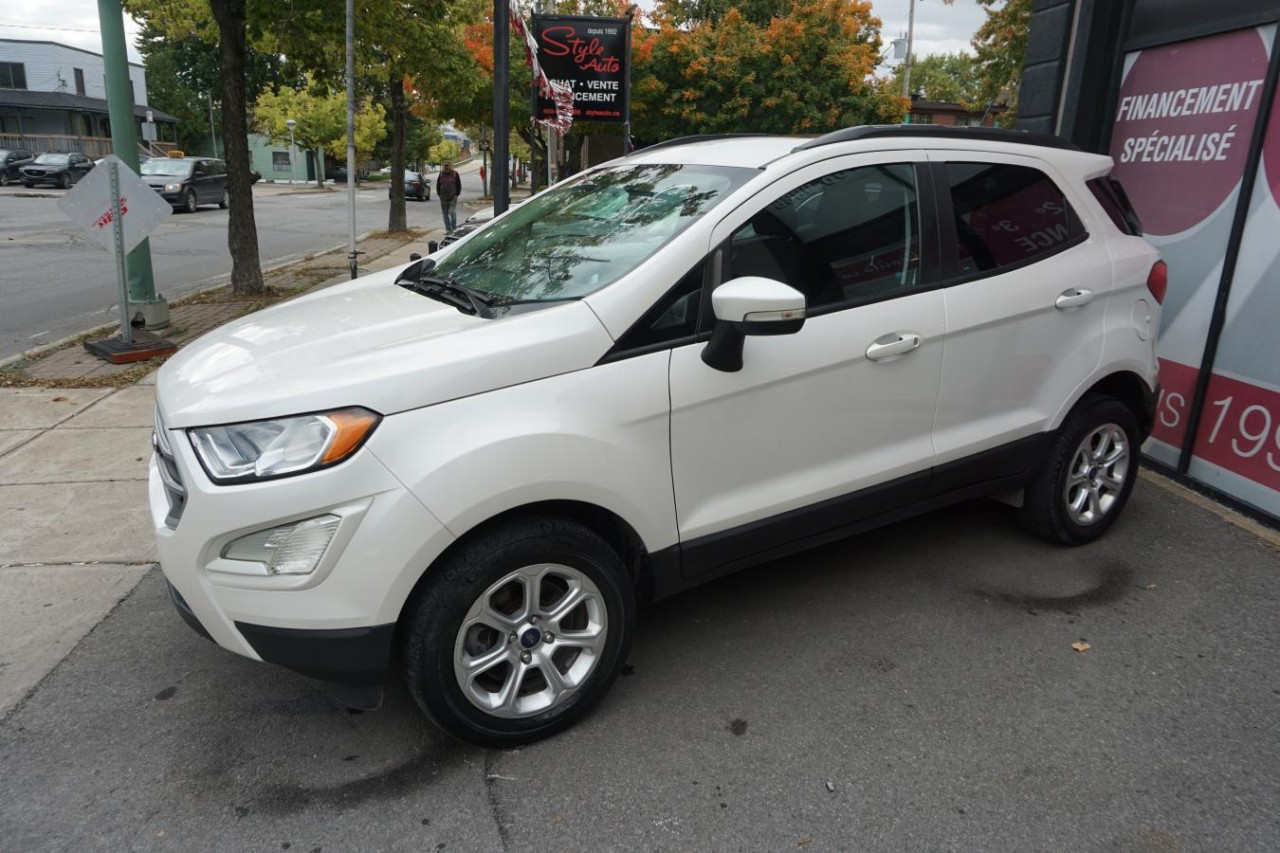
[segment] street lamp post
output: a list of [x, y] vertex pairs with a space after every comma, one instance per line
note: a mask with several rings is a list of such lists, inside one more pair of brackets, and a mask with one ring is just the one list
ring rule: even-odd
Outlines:
[[291, 171], [291, 184], [296, 183], [296, 150], [294, 138], [294, 131], [297, 121], [291, 118], [286, 121], [286, 125], [289, 131], [290, 137], [290, 147], [289, 151]]

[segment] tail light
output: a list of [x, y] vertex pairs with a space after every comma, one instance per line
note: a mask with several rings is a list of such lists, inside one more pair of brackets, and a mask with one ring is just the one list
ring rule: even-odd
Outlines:
[[1167, 290], [1168, 280], [1168, 266], [1163, 260], [1158, 260], [1152, 265], [1147, 281], [1147, 287], [1158, 304], [1162, 304]]

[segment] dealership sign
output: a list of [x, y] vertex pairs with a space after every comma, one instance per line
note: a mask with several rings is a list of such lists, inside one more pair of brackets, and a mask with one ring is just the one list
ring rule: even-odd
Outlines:
[[[576, 16], [534, 16], [533, 29], [539, 63], [552, 83], [570, 87], [573, 95], [573, 122], [623, 123], [628, 116], [627, 53], [629, 19]], [[535, 115], [537, 119], [555, 118], [556, 108], [554, 100], [539, 92]]]

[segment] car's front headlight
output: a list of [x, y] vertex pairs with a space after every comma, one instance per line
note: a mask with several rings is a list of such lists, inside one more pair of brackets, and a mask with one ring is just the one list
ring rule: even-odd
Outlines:
[[180, 191], [182, 187], [182, 183], [166, 183], [164, 187], [164, 191], [169, 192], [176, 192]]
[[194, 428], [188, 431], [194, 449], [207, 474], [218, 484], [241, 483], [292, 475], [325, 468], [338, 463], [352, 455], [372, 433], [381, 419], [380, 415], [366, 409], [355, 407], [314, 414], [228, 425]]

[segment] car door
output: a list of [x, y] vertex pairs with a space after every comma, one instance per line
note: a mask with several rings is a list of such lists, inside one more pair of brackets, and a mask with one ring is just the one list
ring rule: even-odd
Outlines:
[[693, 577], [725, 572], [774, 549], [835, 534], [854, 522], [912, 503], [923, 491], [934, 456], [931, 434], [941, 371], [944, 316], [936, 263], [937, 242], [924, 156], [914, 151], [832, 159], [794, 173], [722, 219], [713, 238], [714, 282], [751, 274], [785, 281], [805, 294], [807, 318], [798, 334], [745, 338], [742, 370], [724, 373], [701, 362], [702, 344], [675, 348], [670, 365], [672, 472], [685, 575]]
[[1031, 157], [933, 152], [935, 181], [943, 200], [939, 204], [944, 270], [949, 282], [943, 290], [947, 320], [943, 373], [934, 436], [939, 465], [975, 463], [972, 477], [992, 479], [1013, 474], [1036, 460], [1036, 444], [1058, 411], [1091, 378], [1102, 356], [1105, 299], [1112, 286], [1110, 259], [1106, 247], [1090, 237], [1064, 188], [1069, 185], [1047, 163]]

